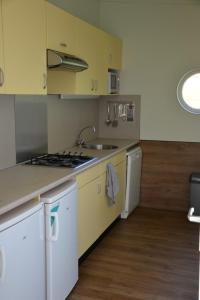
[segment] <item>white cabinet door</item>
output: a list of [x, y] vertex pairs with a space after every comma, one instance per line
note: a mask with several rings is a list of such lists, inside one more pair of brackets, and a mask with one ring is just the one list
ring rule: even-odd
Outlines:
[[20, 300], [45, 300], [45, 272], [44, 254], [43, 217], [41, 210], [10, 227], [0, 232], [0, 299], [5, 300], [11, 300], [15, 299]]
[[52, 204], [45, 204], [46, 226], [46, 236], [47, 276], [47, 300], [64, 300], [74, 286], [78, 279], [78, 267], [77, 244], [77, 196], [76, 191], [72, 191], [72, 192], [64, 196]]

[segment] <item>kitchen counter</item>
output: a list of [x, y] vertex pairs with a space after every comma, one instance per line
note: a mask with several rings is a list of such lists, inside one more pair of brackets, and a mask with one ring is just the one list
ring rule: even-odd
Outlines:
[[5, 213], [13, 209], [18, 206], [23, 204], [32, 199], [53, 188], [66, 181], [71, 179], [78, 174], [87, 169], [105, 160], [122, 151], [132, 147], [138, 144], [140, 142], [137, 140], [113, 139], [104, 139], [98, 138], [90, 143], [107, 144], [112, 144], [118, 146], [118, 148], [113, 150], [97, 150], [85, 149], [77, 147], [66, 149], [67, 151], [76, 152], [81, 152], [85, 155], [96, 157], [96, 159], [84, 166], [77, 169], [64, 168], [60, 167], [56, 167], [34, 166], [21, 164], [4, 170], [0, 170], [0, 215]]

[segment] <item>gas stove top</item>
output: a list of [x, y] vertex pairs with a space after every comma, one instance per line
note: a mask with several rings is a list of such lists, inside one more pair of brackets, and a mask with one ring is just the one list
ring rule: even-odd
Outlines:
[[74, 152], [76, 153], [71, 154], [71, 151], [67, 153], [65, 152], [61, 154], [58, 153], [54, 154], [46, 154], [34, 157], [30, 161], [26, 162], [26, 164], [33, 165], [47, 166], [54, 167], [59, 167], [76, 168], [80, 167], [96, 159], [95, 157], [86, 156], [81, 153]]

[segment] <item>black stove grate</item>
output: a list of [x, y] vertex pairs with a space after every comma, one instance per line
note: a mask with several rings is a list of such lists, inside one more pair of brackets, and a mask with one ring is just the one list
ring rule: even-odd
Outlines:
[[69, 153], [65, 153], [61, 154], [55, 153], [57, 154], [46, 154], [34, 157], [29, 161], [25, 164], [34, 165], [48, 166], [55, 167], [59, 167], [76, 168], [85, 164], [96, 158], [93, 157], [82, 155], [82, 153], [75, 153], [73, 154]]

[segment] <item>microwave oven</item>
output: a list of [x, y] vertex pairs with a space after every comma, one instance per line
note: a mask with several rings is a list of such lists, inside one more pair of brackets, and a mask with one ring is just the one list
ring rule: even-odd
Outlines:
[[108, 73], [108, 94], [119, 94], [120, 83], [119, 72], [115, 70], [109, 70]]

